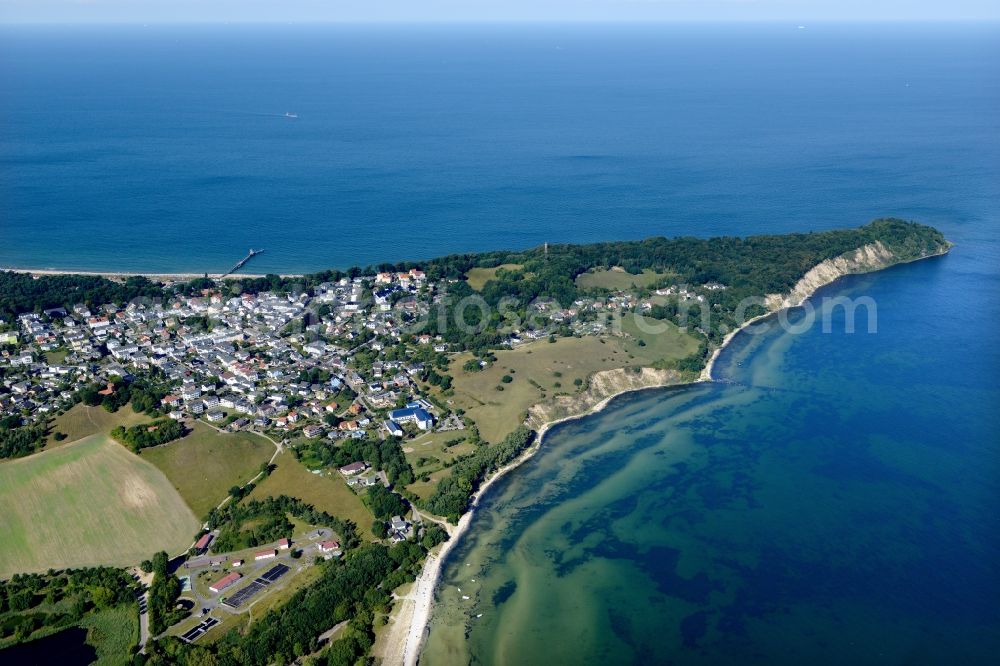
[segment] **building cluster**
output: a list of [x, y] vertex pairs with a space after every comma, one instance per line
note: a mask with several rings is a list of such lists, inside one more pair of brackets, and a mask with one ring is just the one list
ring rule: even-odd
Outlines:
[[[164, 302], [134, 302], [123, 307], [107, 305], [93, 311], [81, 303], [69, 311], [59, 308], [19, 316], [15, 329], [2, 332], [3, 386], [0, 390], [0, 411], [4, 415], [19, 414], [29, 421], [74, 404], [80, 389], [120, 377], [128, 380], [145, 375], [154, 376], [171, 391], [162, 398], [161, 409], [175, 419], [197, 418], [232, 429], [295, 431], [306, 437], [362, 437], [376, 433], [402, 435], [408, 422], [418, 431], [433, 428], [435, 407], [421, 396], [417, 383], [425, 364], [405, 354], [385, 359], [387, 349], [402, 344], [407, 325], [428, 310], [434, 291], [421, 271], [322, 283], [309, 294], [258, 293], [224, 298], [217, 289]], [[351, 361], [361, 351], [374, 362], [356, 364]], [[384, 414], [405, 405], [397, 421]], [[417, 336], [411, 345], [431, 344]], [[439, 343], [433, 347], [443, 354], [448, 348]]]
[[[447, 282], [435, 283], [419, 270], [388, 272], [327, 282], [301, 293], [248, 293], [226, 297], [222, 288], [206, 289], [193, 295], [177, 295], [163, 302], [143, 301], [91, 309], [82, 304], [23, 315], [0, 328], [0, 416], [21, 415], [27, 423], [74, 404], [80, 388], [148, 375], [170, 389], [161, 402], [161, 411], [176, 419], [198, 419], [233, 430], [250, 429], [285, 437], [326, 438], [405, 437], [434, 429], [447, 414], [433, 404], [419, 382], [429, 363], [452, 350], [444, 341], [421, 332], [417, 324], [447, 292]], [[650, 301], [621, 290], [605, 297], [580, 299], [567, 308], [552, 300], [539, 300], [529, 307], [529, 321], [511, 332], [505, 344], [514, 346], [551, 335], [558, 327], [569, 326], [575, 334], [596, 334], [606, 330], [608, 318], [600, 314], [650, 307]], [[707, 291], [726, 287], [710, 284], [693, 290], [677, 286], [659, 290], [655, 294], [702, 301]]]

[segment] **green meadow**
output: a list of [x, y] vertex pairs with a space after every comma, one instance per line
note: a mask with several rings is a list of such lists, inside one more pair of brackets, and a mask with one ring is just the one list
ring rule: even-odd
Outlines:
[[165, 476], [155, 467], [105, 436], [95, 435], [74, 443], [24, 458], [0, 464], [0, 516], [3, 537], [0, 541], [0, 579], [19, 572], [98, 565], [134, 565], [160, 549], [175, 553], [187, 547], [200, 523]]

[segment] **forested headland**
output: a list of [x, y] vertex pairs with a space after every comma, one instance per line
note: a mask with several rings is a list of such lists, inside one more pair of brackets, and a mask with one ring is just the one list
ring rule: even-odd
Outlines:
[[[309, 289], [323, 282], [385, 271], [424, 270], [430, 279], [461, 278], [472, 268], [517, 264], [523, 267], [489, 282], [481, 295], [494, 304], [503, 296], [513, 296], [525, 303], [542, 296], [567, 305], [582, 293], [574, 281], [578, 275], [595, 268], [621, 267], [634, 274], [647, 270], [671, 272], [679, 281], [695, 284], [717, 281], [733, 289], [727, 296], [786, 292], [812, 266], [878, 240], [903, 261], [929, 253], [948, 244], [941, 232], [931, 227], [894, 218], [879, 219], [858, 228], [794, 234], [702, 238], [688, 237], [669, 238], [657, 237], [635, 241], [613, 241], [589, 244], [556, 244], [524, 250], [506, 250], [450, 255], [429, 260], [388, 263], [342, 270], [328, 270], [297, 277], [227, 278], [222, 284], [228, 294]], [[98, 276], [68, 274], [32, 276], [24, 272], [0, 271], [0, 317], [10, 318], [18, 314], [81, 304], [94, 308], [109, 303], [123, 304], [137, 298], [168, 298], [177, 293], [189, 294], [218, 285], [205, 277], [166, 287], [140, 276], [118, 281]]]

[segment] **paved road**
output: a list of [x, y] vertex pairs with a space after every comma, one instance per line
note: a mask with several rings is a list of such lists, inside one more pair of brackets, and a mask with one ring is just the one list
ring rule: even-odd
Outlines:
[[148, 602], [148, 591], [143, 591], [139, 598], [140, 639], [139, 643], [140, 651], [144, 653], [146, 645], [149, 639], [149, 625]]

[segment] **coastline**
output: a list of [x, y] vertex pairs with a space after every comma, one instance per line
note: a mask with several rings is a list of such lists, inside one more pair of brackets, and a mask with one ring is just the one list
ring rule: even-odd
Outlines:
[[[561, 423], [583, 418], [601, 412], [617, 397], [636, 391], [713, 382], [712, 371], [721, 353], [738, 334], [757, 322], [789, 309], [801, 306], [819, 290], [848, 275], [875, 272], [896, 266], [945, 255], [954, 247], [949, 243], [942, 251], [911, 259], [863, 268], [838, 267], [835, 272], [816, 281], [806, 279], [823, 265], [836, 265], [833, 260], [828, 260], [810, 270], [787, 295], [767, 295], [768, 312], [752, 318], [726, 335], [721, 344], [714, 349], [698, 378], [691, 382], [673, 382], [626, 388], [607, 396], [587, 410], [543, 423], [539, 428], [535, 442], [516, 459], [490, 476], [474, 494], [468, 510], [463, 514], [454, 530], [449, 531], [449, 539], [435, 556], [428, 555], [423, 568], [410, 593], [399, 602], [414, 601], [413, 609], [401, 609], [400, 614], [393, 619], [387, 640], [389, 647], [382, 662], [390, 666], [416, 666], [427, 632], [433, 605], [433, 594], [441, 574], [441, 568], [444, 560], [469, 528], [483, 495], [496, 481], [531, 458], [541, 448], [545, 436], [551, 428]], [[856, 250], [857, 256], [865, 253], [866, 247]], [[404, 629], [405, 635], [399, 636]]]
[[[818, 290], [830, 285], [842, 278], [851, 275], [858, 275], [875, 272], [948, 254], [955, 244], [949, 242], [946, 247], [938, 252], [907, 260], [895, 261], [889, 264], [866, 270], [841, 272], [830, 278], [813, 284], [809, 284], [807, 288], [801, 288], [807, 277], [804, 277], [788, 295], [773, 294], [766, 296], [765, 300], [774, 304], [767, 312], [752, 318], [743, 323], [740, 327], [727, 334], [720, 345], [714, 349], [701, 373], [699, 381], [713, 381], [712, 370], [720, 354], [737, 335], [759, 321], [775, 315], [783, 311], [802, 306], [808, 300], [813, 297]], [[814, 267], [809, 273], [814, 271], [819, 267]]]
[[[401, 600], [415, 602], [414, 608], [409, 611], [409, 621], [404, 621], [405, 611], [395, 618], [390, 630], [389, 651], [383, 658], [384, 664], [415, 666], [422, 647], [433, 606], [433, 595], [441, 574], [441, 568], [445, 559], [468, 530], [484, 494], [501, 478], [527, 461], [540, 450], [545, 436], [551, 428], [562, 423], [583, 418], [602, 411], [616, 398], [630, 392], [684, 385], [697, 382], [672, 382], [622, 390], [603, 399], [587, 411], [546, 422], [539, 428], [534, 442], [515, 459], [491, 475], [473, 495], [469, 508], [461, 517], [453, 530], [449, 530], [449, 538], [436, 555], [429, 555], [409, 594]], [[403, 629], [407, 630], [404, 637], [396, 636], [396, 641], [392, 640], [392, 633], [400, 634]]]
[[[879, 241], [818, 264], [810, 269], [787, 294], [766, 294], [764, 300], [767, 312], [748, 320], [725, 336], [720, 344], [714, 348], [697, 378], [689, 381], [679, 381], [677, 374], [667, 381], [663, 371], [658, 375], [651, 371], [627, 385], [607, 383], [593, 395], [585, 396], [586, 392], [576, 395], [582, 400], [567, 403], [561, 414], [541, 411], [542, 417], [535, 420], [537, 427], [535, 441], [515, 459], [489, 476], [471, 498], [468, 510], [461, 516], [456, 527], [446, 526], [450, 535], [437, 554], [428, 554], [422, 569], [409, 593], [396, 598], [399, 610], [386, 629], [383, 660], [386, 664], [411, 666], [417, 663], [426, 637], [434, 605], [434, 593], [441, 576], [444, 562], [470, 527], [483, 497], [495, 482], [530, 459], [540, 450], [549, 431], [558, 424], [586, 417], [603, 411], [615, 398], [634, 391], [681, 386], [713, 381], [713, 370], [720, 355], [738, 334], [761, 320], [792, 308], [801, 306], [819, 290], [847, 275], [868, 273], [947, 254], [953, 246], [949, 243], [937, 252], [900, 261]], [[206, 274], [174, 273], [85, 272], [42, 269], [0, 268], [5, 270], [36, 275], [88, 275], [122, 279], [135, 275], [166, 281], [198, 278]], [[591, 378], [604, 374], [621, 373], [621, 369], [597, 372]], [[235, 274], [234, 279], [263, 276], [248, 274]], [[544, 404], [538, 402], [529, 412]], [[302, 277], [297, 274], [282, 277]]]
[[[699, 377], [699, 382], [713, 382], [712, 371], [717, 360], [721, 353], [738, 334], [760, 320], [765, 319], [780, 312], [782, 310], [774, 310], [757, 316], [748, 320], [738, 328], [728, 333], [719, 346], [713, 350], [702, 371]], [[788, 309], [795, 306], [789, 306], [781, 309]]]
[[[37, 276], [60, 275], [76, 275], [100, 277], [111, 279], [125, 279], [129, 277], [145, 277], [152, 280], [167, 281], [188, 280], [205, 277], [212, 279], [219, 279], [224, 275], [220, 273], [174, 273], [154, 272], [98, 271], [4, 267], [0, 267], [0, 272], [6, 272], [23, 273]], [[226, 279], [235, 278], [264, 278], [267, 274], [232, 273], [226, 274]], [[282, 278], [304, 277], [304, 274], [279, 274]]]

